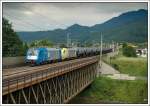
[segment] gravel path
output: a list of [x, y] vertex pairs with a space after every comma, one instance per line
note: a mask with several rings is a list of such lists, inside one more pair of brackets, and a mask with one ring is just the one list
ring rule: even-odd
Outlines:
[[107, 64], [103, 62], [102, 63], [102, 67], [97, 71], [100, 72], [100, 73], [105, 75], [108, 74], [119, 74], [120, 72], [114, 69], [114, 68]]
[[112, 74], [114, 75], [110, 75], [106, 76], [109, 77], [113, 79], [124, 80], [135, 80], [137, 78], [134, 76], [130, 76], [127, 74]]

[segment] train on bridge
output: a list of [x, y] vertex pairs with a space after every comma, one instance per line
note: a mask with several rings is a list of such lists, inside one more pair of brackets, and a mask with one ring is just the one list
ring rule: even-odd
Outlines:
[[[97, 47], [91, 48], [85, 48], [81, 47], [73, 48], [49, 48], [43, 47], [40, 47], [36, 48], [30, 48], [27, 52], [26, 58], [25, 62], [30, 64], [32, 66], [44, 64], [58, 62], [62, 61], [67, 60], [73, 59], [86, 57], [98, 55], [100, 54], [100, 48], [95, 48]], [[102, 53], [105, 54], [111, 52], [112, 52], [112, 48], [104, 48], [106, 49], [102, 49]]]
[[[38, 104], [50, 104], [63, 103], [67, 103], [74, 97], [78, 94], [93, 82], [96, 77], [97, 73], [97, 68], [99, 60], [100, 49], [98, 48], [61, 48], [63, 49], [57, 48], [47, 48], [42, 47], [38, 48], [30, 48], [27, 52], [26, 58], [26, 62], [28, 62], [31, 64], [40, 64], [38, 65], [40, 66], [32, 67], [27, 66], [11, 68], [3, 69], [3, 73], [2, 90], [3, 95], [2, 100], [4, 104]], [[106, 49], [103, 48], [102, 53], [106, 54], [112, 51], [111, 47]], [[60, 61], [62, 61], [62, 62], [53, 63], [53, 64], [39, 65], [41, 64], [52, 62], [57, 61], [55, 60]], [[64, 61], [62, 60], [71, 60], [69, 61]]]

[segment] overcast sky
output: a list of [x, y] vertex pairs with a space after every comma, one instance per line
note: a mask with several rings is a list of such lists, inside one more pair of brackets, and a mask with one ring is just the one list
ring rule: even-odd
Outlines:
[[58, 28], [62, 28], [64, 29], [71, 25], [76, 23], [82, 25], [87, 26], [91, 26], [93, 25], [102, 23], [125, 12], [130, 11], [132, 11], [140, 9], [147, 9], [147, 3], [3, 3], [3, 16], [7, 18], [12, 24], [15, 31], [31, 31], [48, 30], [52, 30]]

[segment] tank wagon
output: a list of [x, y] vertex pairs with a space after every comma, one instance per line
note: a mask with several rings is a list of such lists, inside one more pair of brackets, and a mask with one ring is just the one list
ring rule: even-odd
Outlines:
[[[25, 62], [30, 64], [33, 65], [37, 65], [56, 62], [67, 60], [78, 58], [81, 58], [90, 56], [99, 55], [100, 53], [100, 49], [95, 47], [96, 48], [85, 48], [81, 47], [73, 48], [50, 48], [41, 47], [37, 48], [31, 48], [27, 51], [26, 58]], [[102, 53], [105, 54], [113, 51], [111, 50], [113, 49], [109, 48], [107, 49], [103, 49]]]

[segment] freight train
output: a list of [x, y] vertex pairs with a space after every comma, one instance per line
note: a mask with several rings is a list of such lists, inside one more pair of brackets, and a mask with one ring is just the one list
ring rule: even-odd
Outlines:
[[[41, 47], [37, 48], [31, 48], [27, 51], [26, 58], [25, 62], [30, 64], [31, 66], [44, 64], [49, 63], [58, 62], [62, 61], [67, 60], [78, 58], [88, 57], [90, 56], [99, 55], [100, 53], [100, 49], [95, 47], [93, 48], [85, 48], [81, 47], [73, 48], [52, 48]], [[104, 54], [111, 52], [112, 52], [112, 49], [110, 48], [106, 49], [103, 49], [102, 52]]]

